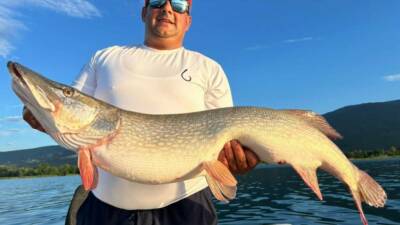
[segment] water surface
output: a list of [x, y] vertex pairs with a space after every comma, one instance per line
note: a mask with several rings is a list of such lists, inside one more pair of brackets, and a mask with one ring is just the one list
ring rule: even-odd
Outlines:
[[[320, 202], [312, 191], [306, 186], [292, 168], [288, 167], [281, 167], [271, 167], [257, 169], [239, 179], [238, 196], [235, 200], [228, 204], [217, 203], [220, 221], [221, 224], [236, 224], [234, 225], [250, 224], [339, 224], [343, 225], [348, 224], [361, 224], [358, 212], [350, 194], [342, 183], [330, 175], [322, 171], [318, 171], [318, 176], [321, 190], [324, 200]], [[356, 162], [357, 166], [366, 171], [383, 186], [387, 193], [389, 199], [385, 208], [373, 208], [363, 203], [363, 209], [370, 224], [400, 224], [400, 158], [388, 160], [365, 160]]]
[[[253, 224], [257, 225], [268, 224], [336, 224], [346, 225], [355, 224], [361, 224], [357, 210], [350, 195], [342, 184], [330, 175], [322, 172], [318, 173], [320, 186], [325, 201], [319, 201], [312, 192], [301, 180], [290, 167], [279, 167], [263, 166], [246, 175], [239, 178], [238, 197], [229, 204], [215, 203], [218, 210], [220, 224], [228, 225], [229, 224], [236, 225]], [[52, 224], [57, 225], [64, 224], [65, 216], [74, 190], [80, 183], [79, 176], [68, 176], [66, 177], [50, 177], [0, 180], [0, 225]], [[362, 161], [355, 163], [361, 168], [365, 170], [379, 182], [387, 192], [389, 199], [385, 208], [377, 209], [364, 204], [363, 207], [370, 224], [400, 224], [400, 158], [390, 160], [374, 160]]]

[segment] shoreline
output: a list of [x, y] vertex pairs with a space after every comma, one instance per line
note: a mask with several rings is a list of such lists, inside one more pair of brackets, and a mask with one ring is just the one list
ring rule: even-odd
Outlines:
[[[381, 155], [383, 156], [379, 156], [364, 158], [348, 158], [350, 161], [355, 162], [377, 161], [394, 160], [400, 159], [400, 155], [393, 156]], [[10, 177], [4, 176], [0, 177], [0, 182], [1, 180], [12, 179], [23, 179], [36, 178], [55, 177], [72, 176], [76, 176], [80, 174], [78, 173], [74, 173], [76, 174], [55, 175], [45, 175], [25, 176], [8, 176]], [[261, 168], [277, 168], [288, 167], [291, 165], [285, 165], [269, 164], [263, 163], [256, 167], [256, 168], [260, 169]], [[1, 168], [3, 165], [0, 165]], [[26, 167], [22, 167], [20, 168], [24, 168]], [[7, 167], [7, 166], [3, 166], [5, 167]]]
[[400, 155], [393, 156], [381, 155], [383, 156], [379, 156], [364, 158], [348, 158], [349, 160], [354, 161], [360, 161], [377, 160], [385, 160], [396, 159], [400, 159]]
[[75, 176], [80, 174], [68, 174], [66, 175], [45, 175], [29, 176], [18, 176], [4, 177], [0, 177], [0, 182], [1, 180], [16, 179], [22, 179], [37, 178], [41, 178], [54, 177], [58, 177]]

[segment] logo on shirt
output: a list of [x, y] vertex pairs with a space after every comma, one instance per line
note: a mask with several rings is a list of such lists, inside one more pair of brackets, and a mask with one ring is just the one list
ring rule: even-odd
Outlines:
[[185, 69], [181, 74], [182, 79], [188, 82], [189, 82], [193, 79], [192, 78], [191, 76], [186, 74], [186, 73], [188, 70], [189, 69]]

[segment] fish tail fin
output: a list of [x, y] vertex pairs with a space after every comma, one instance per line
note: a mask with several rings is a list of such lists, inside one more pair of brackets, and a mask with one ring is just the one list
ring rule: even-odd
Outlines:
[[368, 222], [363, 211], [361, 201], [362, 203], [362, 197], [358, 191], [352, 190], [351, 189], [351, 193], [353, 197], [354, 201], [359, 212], [361, 221], [362, 221], [363, 225], [368, 225]]
[[322, 194], [319, 187], [318, 180], [316, 172], [316, 169], [312, 168], [303, 167], [301, 166], [293, 165], [293, 167], [307, 185], [308, 186], [309, 186], [314, 193], [315, 193], [319, 200], [323, 200]]
[[282, 110], [285, 112], [289, 114], [294, 115], [306, 121], [307, 121], [307, 123], [313, 127], [314, 127], [319, 130], [332, 140], [341, 139], [343, 138], [341, 134], [336, 131], [327, 121], [324, 117], [312, 111], [304, 110]]
[[235, 178], [224, 164], [216, 160], [214, 161], [204, 162], [203, 165], [204, 168], [207, 173], [205, 176], [208, 183], [209, 187], [215, 198], [219, 200], [224, 202], [228, 202], [236, 197], [237, 186], [237, 182]]
[[84, 188], [86, 191], [94, 189], [97, 185], [98, 179], [98, 173], [97, 168], [93, 165], [92, 160], [90, 149], [85, 148], [81, 148], [78, 152], [78, 165], [80, 172], [81, 179], [83, 184]]
[[361, 196], [361, 200], [367, 203], [368, 205], [376, 207], [384, 207], [385, 203], [387, 199], [387, 196], [383, 188], [370, 176], [365, 172], [361, 170], [359, 170], [359, 175], [358, 188]]

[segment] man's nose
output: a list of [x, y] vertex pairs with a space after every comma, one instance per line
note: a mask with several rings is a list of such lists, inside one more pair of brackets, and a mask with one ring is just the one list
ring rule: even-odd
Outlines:
[[172, 14], [173, 11], [172, 6], [170, 0], [165, 1], [167, 2], [162, 6], [162, 12], [165, 13]]

